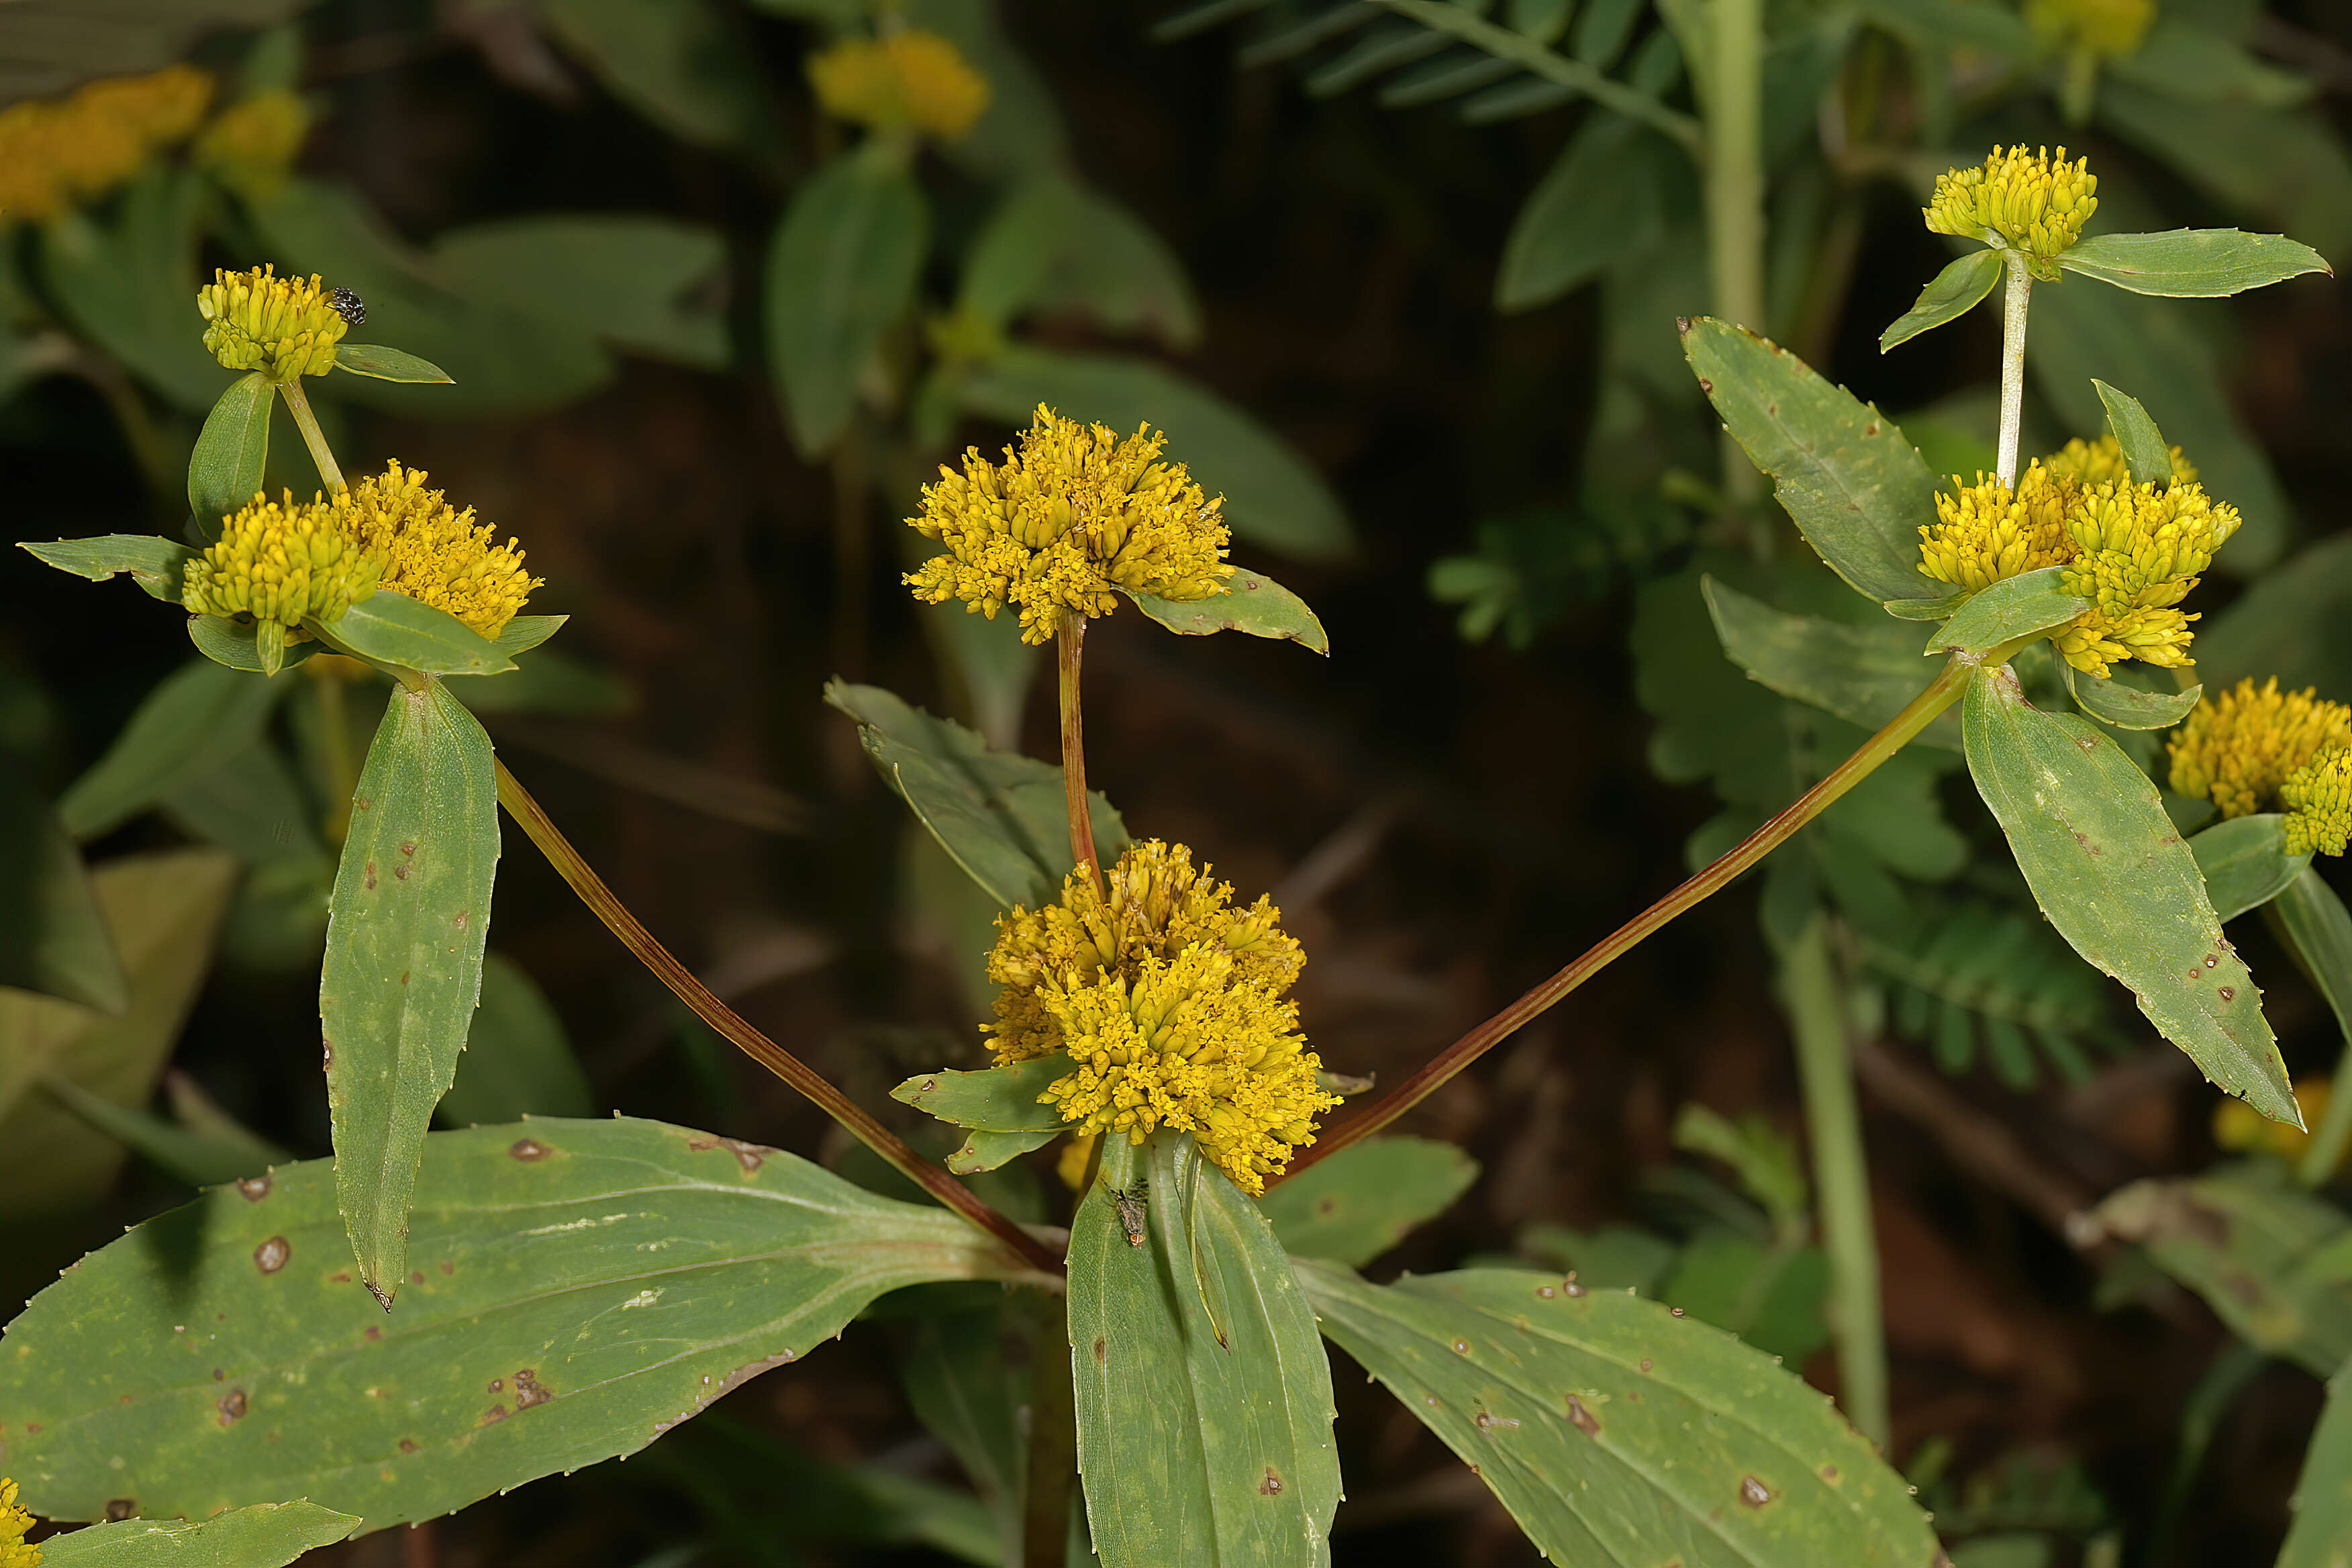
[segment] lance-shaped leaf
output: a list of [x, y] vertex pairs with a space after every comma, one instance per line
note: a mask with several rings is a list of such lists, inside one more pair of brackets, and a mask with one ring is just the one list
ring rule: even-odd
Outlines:
[[330, 641], [342, 649], [389, 665], [430, 674], [489, 675], [513, 669], [513, 661], [499, 647], [446, 611], [389, 590], [379, 589], [355, 603], [325, 630]]
[[426, 1142], [410, 1245], [415, 1268], [390, 1319], [358, 1283], [342, 1235], [331, 1163], [314, 1160], [218, 1189], [96, 1251], [37, 1297], [0, 1340], [0, 1422], [26, 1507], [54, 1519], [102, 1519], [110, 1508], [193, 1518], [294, 1494], [362, 1519], [367, 1531], [446, 1513], [496, 1491], [635, 1451], [751, 1376], [798, 1359], [888, 1289], [929, 1280], [1035, 1279], [998, 1245], [946, 1212], [877, 1197], [793, 1155], [656, 1121], [544, 1120], [436, 1134]]
[[348, 834], [334, 883], [320, 994], [326, 1074], [341, 1205], [362, 1279], [388, 1307], [404, 1277], [412, 1187], [432, 1111], [450, 1085], [478, 997], [499, 841], [493, 750], [478, 721], [436, 681], [416, 690], [395, 687], [355, 790]]
[[1064, 1053], [1055, 1053], [1012, 1065], [974, 1071], [939, 1071], [909, 1079], [892, 1090], [893, 1098], [967, 1131], [967, 1140], [944, 1161], [950, 1170], [962, 1175], [995, 1169], [1008, 1161], [1050, 1142], [1066, 1124], [1061, 1110], [1038, 1098], [1045, 1087], [1072, 1069], [1071, 1059]]
[[422, 357], [388, 346], [343, 342], [338, 343], [333, 368], [373, 379], [402, 384], [454, 384], [454, 379], [441, 368]]
[[[2352, 1047], [2352, 914], [2328, 883], [2312, 869], [2306, 857], [2305, 865], [2274, 901], [2281, 925], [2299, 962], [2326, 1000], [2348, 1047]], [[2311, 1173], [2310, 1180], [2334, 1175], [2332, 1171]]]
[[1925, 653], [1957, 652], [1979, 658], [2000, 645], [2063, 625], [2090, 607], [2088, 600], [2070, 593], [2063, 583], [2063, 568], [2053, 566], [2001, 579], [1976, 593], [1928, 639]]
[[2284, 846], [2282, 814], [2263, 813], [2221, 821], [2194, 835], [2188, 840], [2219, 919], [2225, 922], [2273, 900], [2310, 865], [2310, 855], [2290, 855]]
[[832, 446], [855, 411], [859, 379], [887, 331], [909, 305], [927, 243], [929, 216], [919, 185], [881, 138], [824, 166], [796, 187], [770, 247], [763, 293], [770, 369], [781, 385], [793, 443], [804, 458], [818, 456]]
[[91, 1526], [42, 1542], [40, 1561], [45, 1568], [285, 1568], [309, 1551], [344, 1540], [360, 1522], [356, 1518], [305, 1501], [275, 1504], [257, 1504], [199, 1521], [133, 1519]]
[[[200, 614], [187, 617], [187, 628], [192, 643], [205, 658], [230, 670], [268, 675], [275, 673], [266, 666], [258, 640], [259, 627], [252, 622], [241, 623], [221, 616]], [[320, 644], [315, 639], [280, 647], [277, 670], [281, 671], [299, 664], [322, 649]]]
[[31, 765], [10, 751], [0, 750], [0, 843], [9, 847], [0, 858], [0, 985], [34, 993], [110, 1014], [121, 1014], [129, 1004], [128, 982], [79, 852], [47, 801], [34, 787]]
[[[1060, 770], [1030, 758], [989, 750], [978, 735], [950, 721], [939, 719], [879, 688], [835, 680], [825, 688], [826, 700], [858, 722], [861, 741], [880, 772], [960, 867], [1001, 906], [1036, 906], [1054, 898], [1073, 866]], [[1089, 797], [1097, 854], [1107, 865], [1129, 841], [1118, 815], [1097, 791]]]
[[2188, 715], [2202, 695], [2201, 684], [2176, 692], [2147, 691], [2110, 677], [2096, 677], [2077, 670], [2063, 658], [2053, 659], [2070, 696], [2083, 710], [2098, 720], [2117, 728], [2137, 731], [2158, 730], [2171, 727]]
[[68, 832], [84, 840], [100, 837], [156, 803], [173, 786], [208, 773], [253, 742], [285, 689], [205, 660], [193, 660], [158, 684], [135, 710], [106, 753], [69, 786], [58, 803], [58, 815]]
[[82, 539], [24, 544], [20, 546], [47, 564], [91, 581], [101, 581], [126, 572], [150, 596], [177, 605], [182, 595], [184, 563], [195, 553], [185, 546], [153, 535], [118, 534]]
[[2093, 236], [2079, 241], [2058, 258], [2063, 269], [2145, 295], [2206, 298], [2226, 296], [2309, 273], [2333, 273], [2323, 258], [2308, 247], [2278, 235], [2252, 235], [2231, 228]]
[[1883, 353], [1919, 334], [1958, 319], [1982, 300], [2000, 280], [2003, 265], [2000, 253], [1988, 249], [1977, 249], [1948, 264], [1924, 288], [1913, 307], [1882, 333], [1879, 345]]
[[1477, 1269], [1373, 1286], [1334, 1266], [1301, 1261], [1297, 1269], [1328, 1335], [1395, 1394], [1493, 1489], [1538, 1549], [1554, 1563], [1612, 1568], [1929, 1568], [1939, 1557], [1934, 1535], [1905, 1484], [1822, 1396], [1767, 1355], [1654, 1300], [1520, 1269]]
[[1683, 323], [1682, 341], [1686, 358], [1730, 433], [1758, 467], [1775, 479], [1777, 498], [1817, 553], [1848, 584], [1874, 601], [1935, 597], [1939, 587], [1918, 572], [1918, 527], [1934, 521], [1935, 477], [1893, 421], [1819, 376], [1794, 355], [1738, 327], [1706, 318]]
[[[1076, 1215], [1069, 1250], [1067, 1310], [1076, 1413], [1078, 1462], [1096, 1551], [1106, 1568], [1328, 1563], [1328, 1531], [1340, 1493], [1328, 1360], [1297, 1278], [1263, 1215], [1185, 1135], [1162, 1131], [1140, 1149], [1116, 1136], [1106, 1141], [1102, 1173]], [[1129, 1225], [1139, 1216], [1145, 1233], [1131, 1246]], [[1143, 1215], [1120, 1210], [1139, 1196]]]
[[1979, 792], [1994, 814], [2042, 910], [2082, 958], [2131, 988], [2144, 1014], [2215, 1083], [2276, 1120], [2302, 1125], [2276, 1045], [2250, 973], [2222, 933], [2195, 859], [2163, 811], [2149, 780], [2098, 726], [2074, 716], [2040, 712], [2026, 702], [2012, 670], [1981, 668], [1968, 687], [1963, 723], [1966, 756]]
[[2291, 1502], [2294, 1520], [2273, 1568], [2346, 1568], [2352, 1563], [2352, 1361], [2330, 1375], [2325, 1406], [2312, 1437]]
[[2112, 1194], [2095, 1212], [2107, 1234], [2138, 1244], [2165, 1273], [2197, 1293], [2236, 1334], [2268, 1352], [2294, 1361], [2316, 1375], [2327, 1375], [2352, 1355], [2352, 1269], [2347, 1250], [2352, 1232], [2342, 1211], [2313, 1194], [2293, 1187], [2277, 1163], [2222, 1165], [2194, 1178], [2141, 1181]]
[[1293, 640], [1316, 652], [1328, 656], [1328, 638], [1318, 618], [1299, 596], [1258, 572], [1236, 572], [1223, 592], [1201, 600], [1171, 601], [1130, 590], [1127, 595], [1148, 617], [1179, 635], [1204, 635], [1234, 629], [1262, 637]]
[[1448, 1208], [1477, 1178], [1480, 1164], [1453, 1143], [1411, 1136], [1367, 1139], [1269, 1187], [1259, 1205], [1283, 1248], [1295, 1255], [1328, 1258], [1358, 1268], [1388, 1250], [1413, 1228]]
[[187, 496], [192, 511], [205, 538], [217, 538], [221, 518], [249, 503], [262, 488], [275, 393], [266, 377], [257, 370], [232, 384], [215, 405], [192, 451], [187, 476]]
[[[1852, 625], [1779, 610], [1708, 576], [1701, 583], [1715, 628], [1727, 654], [1759, 683], [1778, 693], [1807, 702], [1869, 730], [1880, 729], [1924, 689], [1938, 668], [1916, 650], [1916, 634], [1890, 622]], [[1959, 745], [1957, 722], [1940, 716], [1920, 738], [1956, 751]]]
[[2094, 377], [2093, 384], [2106, 412], [2109, 427], [2117, 441], [2135, 483], [2169, 484], [2173, 474], [2171, 453], [2156, 423], [2138, 400]]

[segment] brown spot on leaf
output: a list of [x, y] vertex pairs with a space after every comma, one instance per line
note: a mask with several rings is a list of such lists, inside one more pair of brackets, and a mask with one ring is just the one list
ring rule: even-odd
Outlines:
[[412, 1271], [409, 1278], [409, 1283], [419, 1286], [425, 1283], [425, 1275], [420, 1271]]
[[1538, 1288], [1538, 1293], [1540, 1298], [1548, 1300], [1556, 1299], [1558, 1292], [1555, 1287], [1546, 1285]]
[[371, 859], [364, 862], [363, 870], [363, 888], [367, 890], [373, 890], [377, 885], [376, 863]]
[[231, 1389], [215, 1402], [220, 1414], [219, 1425], [225, 1427], [245, 1415], [247, 1408], [247, 1396], [242, 1389]]
[[353, 801], [354, 809], [358, 811], [364, 811], [372, 808], [372, 801], [366, 797], [354, 796]]
[[402, 1438], [398, 1445], [401, 1452], [404, 1454], [418, 1452], [419, 1446], [413, 1438]]
[[413, 856], [416, 847], [413, 841], [404, 841], [400, 846], [401, 852], [405, 856]]
[[1336, 1213], [1339, 1207], [1336, 1194], [1327, 1194], [1317, 1201], [1316, 1209], [1318, 1216], [1327, 1218]]
[[410, 877], [412, 867], [405, 862], [394, 868], [394, 874], [396, 879], [405, 880]]
[[745, 1175], [756, 1174], [768, 1155], [776, 1152], [770, 1148], [730, 1138], [713, 1135], [690, 1139], [686, 1146], [692, 1152], [704, 1152], [723, 1149], [732, 1153]]
[[105, 1506], [105, 1518], [107, 1522], [116, 1522], [137, 1517], [137, 1505], [135, 1500], [126, 1498], [111, 1500]]
[[352, 1276], [349, 1269], [339, 1271], [331, 1277], [331, 1283], [352, 1283]]
[[468, 911], [460, 910], [453, 919], [453, 924], [456, 929], [461, 931], [467, 929], [470, 916]]
[[1654, 1363], [1648, 1358], [1642, 1358], [1638, 1363], [1639, 1370], [1645, 1374], [1652, 1371]]
[[1104, 1364], [1107, 1360], [1107, 1342], [1105, 1337], [1098, 1336], [1094, 1340], [1092, 1348], [1094, 1358], [1098, 1364]]
[[411, 977], [411, 972], [404, 969], [399, 977], [399, 984], [403, 986], [409, 985]]
[[1578, 1396], [1572, 1394], [1566, 1398], [1567, 1414], [1571, 1424], [1589, 1437], [1597, 1436], [1602, 1428], [1596, 1416], [1585, 1406]]
[[255, 1249], [253, 1256], [256, 1266], [263, 1274], [273, 1274], [283, 1268], [290, 1257], [290, 1245], [281, 1235], [268, 1239]]
[[454, 1274], [454, 1265], [452, 1261], [444, 1258], [438, 1265], [440, 1273], [446, 1278]]
[[1587, 1288], [1578, 1281], [1575, 1274], [1571, 1273], [1566, 1277], [1561, 1288], [1565, 1295], [1572, 1299], [1580, 1298], [1587, 1294]]
[[524, 1368], [518, 1371], [515, 1379], [515, 1393], [518, 1410], [526, 1409], [549, 1401], [553, 1397], [552, 1392], [536, 1381], [533, 1369]]
[[1739, 1480], [1738, 1498], [1742, 1505], [1753, 1509], [1759, 1509], [1774, 1500], [1774, 1495], [1759, 1479], [1752, 1475], [1746, 1475]]
[[216, 1382], [224, 1381], [225, 1373], [223, 1369], [215, 1368], [212, 1370], [212, 1379]]
[[2234, 988], [2227, 985], [2219, 988], [2218, 994], [2221, 1000], [2226, 1003], [2233, 1000], [2235, 994]]
[[240, 1194], [250, 1202], [259, 1202], [271, 1191], [272, 1178], [270, 1174], [266, 1174], [239, 1180], [236, 1184]]
[[505, 1381], [503, 1377], [498, 1377], [490, 1380], [486, 1390], [495, 1394], [504, 1393]]
[[1685, 1310], [1678, 1307], [1671, 1307], [1670, 1315], [1675, 1318], [1682, 1318], [1686, 1315]]
[[550, 1148], [533, 1138], [527, 1137], [511, 1143], [508, 1152], [512, 1158], [528, 1163], [542, 1160], [551, 1152]]
[[493, 1406], [484, 1414], [479, 1424], [483, 1426], [492, 1425], [506, 1418], [509, 1413], [502, 1403]]
[[364, 1330], [364, 1338], [371, 1342], [382, 1341], [383, 1331], [380, 1326], [371, 1325]]
[[1265, 1469], [1259, 1489], [1260, 1495], [1270, 1497], [1278, 1496], [1283, 1492], [1285, 1482], [1276, 1468], [1269, 1465]]
[[1839, 1480], [1840, 1473], [1835, 1464], [1824, 1464], [1822, 1468], [1821, 1475], [1824, 1480], [1833, 1484]]

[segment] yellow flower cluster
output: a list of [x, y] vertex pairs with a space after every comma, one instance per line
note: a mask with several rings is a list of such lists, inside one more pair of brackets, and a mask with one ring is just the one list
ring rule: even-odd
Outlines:
[[543, 580], [529, 576], [523, 565], [523, 552], [515, 539], [498, 546], [492, 526], [476, 523], [473, 508], [458, 511], [446, 501], [442, 490], [426, 489], [426, 472], [404, 468], [396, 459], [381, 474], [362, 478], [333, 500], [341, 525], [360, 547], [382, 562], [381, 586], [450, 614], [487, 638], [495, 638]]
[[995, 465], [968, 447], [961, 474], [942, 465], [940, 480], [923, 489], [923, 511], [908, 524], [947, 550], [905, 578], [919, 599], [937, 605], [953, 597], [991, 618], [1008, 604], [1019, 608], [1023, 641], [1039, 645], [1051, 639], [1065, 614], [1097, 617], [1110, 613], [1119, 588], [1171, 600], [1195, 600], [1217, 595], [1234, 569], [1223, 561], [1228, 537], [1218, 500], [1207, 500], [1184, 466], [1158, 461], [1164, 437], [1147, 427], [1122, 440], [1108, 426], [1063, 419], [1040, 405], [1032, 426]]
[[2241, 521], [2232, 507], [2211, 501], [2194, 480], [2177, 479], [2165, 487], [2129, 484], [2127, 478], [2089, 482], [2074, 473], [2115, 463], [2095, 444], [2030, 465], [2014, 490], [1979, 474], [1976, 484], [1937, 496], [1937, 521], [1920, 528], [1923, 573], [1971, 592], [2024, 572], [2060, 565], [2067, 591], [2090, 600], [2093, 607], [2052, 635], [2054, 645], [2075, 668], [2105, 677], [2112, 662], [2133, 658], [2165, 668], [2187, 663], [2192, 616], [2176, 607]]
[[201, 118], [213, 92], [213, 79], [205, 71], [176, 64], [149, 75], [104, 79], [88, 83], [61, 101], [26, 100], [0, 110], [0, 223], [40, 221], [56, 216], [74, 204], [99, 196], [126, 182], [157, 150], [188, 137]]
[[303, 622], [331, 623], [378, 587], [382, 561], [348, 533], [333, 506], [320, 500], [299, 505], [289, 491], [279, 502], [260, 498], [225, 519], [221, 539], [184, 566], [182, 603], [190, 612], [225, 616], [245, 616], [277, 630], [272, 634], [283, 641], [304, 640]]
[[1018, 907], [1003, 920], [987, 973], [998, 985], [994, 1048], [1000, 1065], [1066, 1050], [1076, 1065], [1040, 1096], [1061, 1110], [1079, 1137], [1122, 1131], [1137, 1143], [1162, 1126], [1194, 1134], [1207, 1158], [1253, 1194], [1315, 1133], [1314, 1117], [1339, 1101], [1318, 1086], [1318, 1059], [1297, 1031], [1296, 1005], [1283, 998], [1304, 963], [1298, 943], [1280, 929], [1278, 912], [1265, 897], [1244, 910], [1232, 908], [1232, 889], [1194, 867], [1188, 848], [1154, 840], [1133, 845], [1106, 876], [1102, 895], [1079, 873], [1066, 879], [1061, 899], [1033, 912]]
[[2290, 854], [2343, 855], [2352, 838], [2352, 747], [2335, 745], [2324, 751], [2287, 777], [2280, 786], [2280, 796], [2289, 812], [2284, 826], [2284, 846]]
[[2074, 45], [2097, 57], [2113, 58], [2134, 53], [2144, 40], [2156, 16], [2155, 0], [2026, 0], [2023, 16], [2030, 27], [2043, 38]]
[[2232, 689], [2205, 696], [2168, 737], [2169, 787], [2179, 795], [2209, 800], [2229, 819], [2278, 807], [2284, 782], [2325, 750], [2352, 745], [2352, 707], [2315, 698], [2315, 689], [2282, 693], [2274, 677], [2259, 688], [2248, 678]]
[[26, 1542], [24, 1539], [35, 1521], [29, 1513], [16, 1505], [17, 1485], [12, 1479], [0, 1479], [0, 1568], [37, 1568], [43, 1557], [42, 1548]]
[[267, 266], [242, 272], [216, 271], [215, 281], [198, 290], [198, 310], [207, 323], [203, 342], [225, 368], [239, 371], [263, 371], [273, 383], [326, 374], [334, 364], [335, 348], [350, 323], [330, 300], [319, 277], [280, 279]]
[[2096, 178], [2088, 174], [2086, 158], [2067, 163], [2063, 146], [2053, 157], [2046, 148], [2031, 154], [2021, 146], [1995, 150], [1981, 167], [1952, 170], [1937, 177], [1931, 204], [1922, 211], [1928, 229], [2022, 251], [2037, 264], [2037, 276], [2054, 277], [2054, 259], [2078, 239], [2084, 224], [2096, 209]]
[[2328, 1078], [2315, 1077], [2296, 1082], [2292, 1089], [2305, 1127], [2301, 1129], [2285, 1122], [2274, 1121], [2236, 1098], [2223, 1098], [2213, 1112], [2211, 1127], [2215, 1142], [2221, 1148], [2239, 1152], [2265, 1151], [2283, 1159], [2298, 1159], [2311, 1136], [2305, 1129], [2317, 1127], [2324, 1118], [2332, 1097], [2332, 1086]]
[[219, 115], [196, 140], [192, 148], [193, 161], [235, 189], [251, 197], [267, 197], [278, 191], [310, 132], [311, 113], [299, 94], [285, 89], [273, 89], [246, 98]]
[[[2041, 460], [2053, 477], [2072, 479], [2083, 484], [2122, 483], [2130, 480], [2129, 467], [2114, 435], [2108, 433], [2091, 442], [2078, 437], [2070, 439], [2059, 452]], [[2170, 446], [2171, 477], [2175, 481], [2195, 481], [2200, 477], [2198, 468], [2185, 458], [2180, 446]]]
[[806, 70], [823, 108], [834, 117], [881, 130], [910, 129], [946, 142], [964, 136], [992, 100], [990, 86], [948, 39], [931, 31], [909, 28], [879, 39], [847, 38], [808, 58]]

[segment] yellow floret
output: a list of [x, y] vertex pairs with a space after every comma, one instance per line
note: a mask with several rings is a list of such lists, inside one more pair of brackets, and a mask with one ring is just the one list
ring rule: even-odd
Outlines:
[[[2072, 438], [2056, 453], [2041, 460], [2053, 476], [2072, 479], [2086, 485], [2106, 482], [2123, 483], [2131, 479], [2129, 467], [2115, 437], [2110, 433], [2092, 441]], [[2168, 447], [2172, 480], [2195, 481], [2200, 477], [2198, 468], [2185, 458], [2180, 446]]]
[[1920, 528], [1923, 572], [1934, 579], [1973, 591], [2025, 572], [2064, 563], [2074, 553], [2064, 529], [2064, 513], [2079, 489], [2038, 460], [2029, 467], [2014, 490], [1979, 473], [1976, 484], [1934, 497], [1938, 521]]
[[2290, 775], [2280, 786], [2280, 796], [2289, 812], [2283, 829], [2288, 853], [2343, 855], [2352, 836], [2352, 746], [2335, 743]]
[[2279, 807], [2281, 785], [2325, 748], [2352, 745], [2352, 707], [2316, 698], [2315, 689], [2282, 693], [2274, 677], [2259, 688], [2248, 678], [2231, 689], [2203, 697], [2168, 738], [2169, 786], [2179, 795], [2210, 800], [2226, 819]]
[[28, 1512], [16, 1504], [19, 1489], [15, 1480], [0, 1478], [0, 1568], [37, 1568], [43, 1558], [41, 1547], [25, 1542], [24, 1538], [36, 1521]]
[[543, 580], [528, 576], [518, 541], [497, 545], [492, 526], [476, 523], [473, 508], [458, 511], [446, 502], [442, 491], [426, 488], [427, 474], [391, 461], [383, 474], [366, 476], [333, 500], [350, 533], [384, 562], [380, 586], [447, 612], [487, 638], [495, 638]]
[[879, 39], [845, 39], [810, 58], [805, 68], [821, 104], [832, 116], [884, 130], [910, 129], [946, 142], [962, 137], [985, 110], [992, 96], [988, 81], [971, 67], [952, 43], [935, 32], [910, 28]]
[[1120, 588], [1171, 600], [1196, 600], [1220, 593], [1234, 569], [1223, 560], [1228, 538], [1218, 500], [1208, 500], [1182, 465], [1159, 461], [1163, 437], [1146, 428], [1123, 440], [1107, 426], [1064, 420], [1041, 405], [1032, 426], [996, 465], [967, 447], [961, 473], [943, 466], [939, 481], [924, 488], [922, 512], [908, 522], [947, 550], [905, 578], [919, 599], [934, 604], [955, 598], [991, 618], [1008, 605], [1018, 607], [1024, 642], [1049, 642], [1066, 615], [1085, 617], [1108, 615]]
[[2022, 145], [1995, 150], [1980, 167], [1955, 169], [1938, 176], [1931, 202], [1922, 212], [1929, 229], [2020, 250], [2034, 260], [2036, 276], [2055, 277], [2055, 258], [2079, 239], [2084, 225], [2096, 209], [2096, 177], [2087, 174], [2087, 159], [2066, 163], [2063, 146], [2053, 157], [2046, 148], [2030, 154]]
[[238, 273], [217, 271], [215, 281], [199, 289], [197, 308], [207, 323], [203, 342], [223, 366], [236, 371], [263, 371], [273, 383], [326, 374], [334, 363], [336, 347], [350, 323], [331, 304], [319, 277], [279, 279], [270, 265]]

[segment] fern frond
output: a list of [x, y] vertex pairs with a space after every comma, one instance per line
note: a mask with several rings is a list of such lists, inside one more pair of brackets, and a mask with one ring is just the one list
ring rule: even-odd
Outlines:
[[1906, 1038], [1927, 1043], [1941, 1068], [1955, 1075], [1967, 1073], [1982, 1057], [2003, 1082], [2017, 1089], [2031, 1088], [2041, 1077], [2037, 1055], [2068, 1082], [2082, 1082], [2093, 1072], [2088, 1046], [2115, 1048], [2106, 984], [2079, 959], [2032, 912], [1973, 901], [1959, 904], [1906, 941], [1867, 931], [1860, 932], [1864, 959], [1890, 985], [1894, 1028]]

